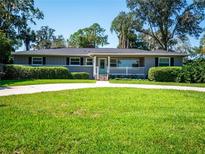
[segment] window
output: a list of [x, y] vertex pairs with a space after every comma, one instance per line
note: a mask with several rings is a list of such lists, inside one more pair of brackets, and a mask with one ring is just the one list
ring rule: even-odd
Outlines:
[[41, 57], [32, 57], [32, 65], [43, 65], [43, 58]]
[[78, 65], [76, 66], [80, 65], [80, 57], [71, 57], [70, 60], [70, 65]]
[[159, 66], [170, 66], [170, 58], [168, 57], [160, 57], [159, 60]]
[[93, 59], [91, 58], [86, 58], [86, 65], [90, 66], [93, 65]]
[[118, 63], [119, 67], [139, 67], [140, 65], [139, 59], [120, 59]]
[[110, 62], [110, 67], [117, 67], [117, 59], [111, 59]]

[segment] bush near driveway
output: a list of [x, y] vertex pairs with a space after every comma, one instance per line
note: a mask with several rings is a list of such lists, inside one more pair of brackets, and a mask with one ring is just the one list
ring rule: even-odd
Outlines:
[[42, 66], [36, 67], [20, 65], [5, 65], [4, 68], [5, 76], [2, 78], [5, 80], [13, 80], [38, 79], [89, 79], [89, 73], [83, 72], [70, 73], [68, 69], [69, 68], [58, 66], [60, 67], [50, 67]]
[[5, 75], [3, 79], [10, 80], [14, 80], [31, 79], [65, 79], [69, 78], [70, 74], [67, 68], [65, 67], [44, 67], [46, 66], [40, 67], [25, 66], [21, 65], [5, 65], [4, 68]]
[[205, 83], [205, 59], [197, 59], [199, 60], [195, 60], [187, 62], [187, 64], [183, 66], [178, 78], [179, 83], [180, 82], [195, 83]]
[[72, 73], [71, 74], [72, 78], [75, 79], [89, 79], [89, 73], [83, 72], [74, 72]]
[[152, 81], [167, 82], [176, 82], [178, 77], [181, 70], [181, 67], [154, 67], [150, 68], [150, 69], [148, 73], [148, 79]]

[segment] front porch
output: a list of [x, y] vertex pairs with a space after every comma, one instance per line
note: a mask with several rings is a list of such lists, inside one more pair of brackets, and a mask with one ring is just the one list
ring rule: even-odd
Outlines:
[[100, 57], [94, 56], [93, 59], [93, 75], [96, 80], [108, 80], [109, 75], [124, 76], [138, 76], [145, 77], [145, 70], [144, 57], [130, 57], [126, 58], [122, 57], [113, 57], [109, 56], [105, 57]]

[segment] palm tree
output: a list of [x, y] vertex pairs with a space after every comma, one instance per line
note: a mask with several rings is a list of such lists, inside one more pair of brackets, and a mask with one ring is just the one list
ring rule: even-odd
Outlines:
[[26, 51], [29, 51], [31, 46], [31, 43], [36, 41], [36, 34], [34, 30], [31, 30], [31, 28], [25, 28], [25, 29], [21, 31], [20, 36], [20, 37], [23, 41], [26, 48]]

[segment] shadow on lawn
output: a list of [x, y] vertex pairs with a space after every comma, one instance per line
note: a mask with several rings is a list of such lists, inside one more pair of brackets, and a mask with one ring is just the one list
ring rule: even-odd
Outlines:
[[0, 108], [3, 108], [8, 106], [4, 104], [0, 104]]
[[34, 81], [32, 80], [0, 80], [0, 90], [3, 90], [1, 89], [9, 86], [13, 84], [16, 84], [27, 81]]

